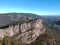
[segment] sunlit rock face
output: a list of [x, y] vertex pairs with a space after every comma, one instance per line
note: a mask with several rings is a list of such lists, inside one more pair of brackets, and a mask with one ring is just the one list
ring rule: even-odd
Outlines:
[[3, 38], [5, 37], [3, 36], [9, 36], [10, 37], [14, 35], [13, 31], [14, 33], [13, 28], [13, 26], [9, 26], [8, 28], [0, 29], [0, 34], [1, 36], [0, 37]]
[[[4, 29], [0, 29], [0, 38], [2, 38], [3, 40], [4, 36], [9, 36], [11, 37], [17, 34], [17, 33], [20, 33], [20, 35], [15, 38], [16, 40], [19, 40], [20, 39], [22, 43], [24, 43], [24, 44], [30, 44], [31, 42], [35, 41], [40, 35], [45, 33], [45, 28], [43, 27], [43, 24], [42, 24], [42, 19], [37, 19], [37, 20], [34, 20], [28, 23], [19, 24], [15, 25], [14, 26], [12, 25], [7, 28]], [[20, 33], [21, 32], [21, 33]]]
[[[26, 24], [21, 27], [23, 30], [21, 30], [23, 35], [20, 37], [22, 42], [26, 44], [29, 44], [34, 41], [38, 38], [38, 36], [40, 36], [40, 35], [45, 33], [45, 30], [42, 23], [42, 19], [38, 19], [38, 20], [33, 21], [27, 24]], [[29, 27], [29, 30], [28, 30], [28, 27]], [[28, 24], [30, 25], [28, 26]], [[23, 26], [24, 28], [22, 28]], [[25, 26], [25, 27], [24, 27]], [[25, 30], [24, 30], [25, 29]], [[24, 30], [24, 31], [23, 30]]]
[[14, 32], [13, 34], [13, 26], [8, 26], [10, 27], [6, 28], [7, 29], [3, 31], [5, 31], [5, 36], [11, 36], [9, 37], [13, 36]]
[[18, 24], [16, 25], [15, 25], [13, 29], [13, 33], [15, 34], [19, 33], [19, 24]]
[[4, 36], [4, 29], [0, 29], [0, 38], [1, 40]]
[[27, 23], [23, 23], [22, 25], [21, 23], [20, 29], [21, 27], [21, 31], [22, 33], [26, 31], [27, 29]]

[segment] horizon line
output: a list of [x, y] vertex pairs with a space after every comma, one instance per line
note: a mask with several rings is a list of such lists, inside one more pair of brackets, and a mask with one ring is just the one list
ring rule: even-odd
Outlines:
[[40, 14], [28, 12], [0, 12], [0, 14], [4, 14], [11, 13], [29, 13], [38, 15], [47, 16], [51, 16], [49, 15], [54, 16], [60, 16], [60, 14]]

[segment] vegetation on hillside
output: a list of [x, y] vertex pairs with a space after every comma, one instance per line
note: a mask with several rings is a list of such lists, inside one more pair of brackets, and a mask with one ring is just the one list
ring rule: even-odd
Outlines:
[[18, 45], [18, 43], [15, 39], [14, 41], [11, 37], [6, 37], [2, 40], [0, 40], [0, 45]]

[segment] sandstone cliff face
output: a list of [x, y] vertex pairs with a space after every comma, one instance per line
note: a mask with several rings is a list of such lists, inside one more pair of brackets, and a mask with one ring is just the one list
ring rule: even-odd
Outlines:
[[[0, 29], [0, 37], [1, 39], [4, 38], [4, 36], [9, 36], [12, 37], [13, 35], [16, 35], [17, 33], [20, 33], [20, 35], [19, 35], [15, 38], [15, 40], [19, 40], [20, 39], [22, 43], [24, 43], [24, 44], [30, 44], [31, 42], [35, 41], [40, 35], [45, 33], [45, 30], [42, 23], [42, 19], [37, 19], [37, 20], [32, 21], [28, 23], [24, 23], [20, 25], [18, 24], [13, 27], [13, 25], [8, 27], [8, 28], [5, 28], [5, 29]], [[21, 32], [21, 33], [20, 33]]]

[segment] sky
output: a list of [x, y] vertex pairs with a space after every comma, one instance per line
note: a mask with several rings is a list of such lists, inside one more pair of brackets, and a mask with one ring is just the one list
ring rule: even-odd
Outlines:
[[0, 13], [9, 13], [13, 12], [22, 13], [32, 13], [40, 15], [60, 15], [60, 0], [0, 0]]

